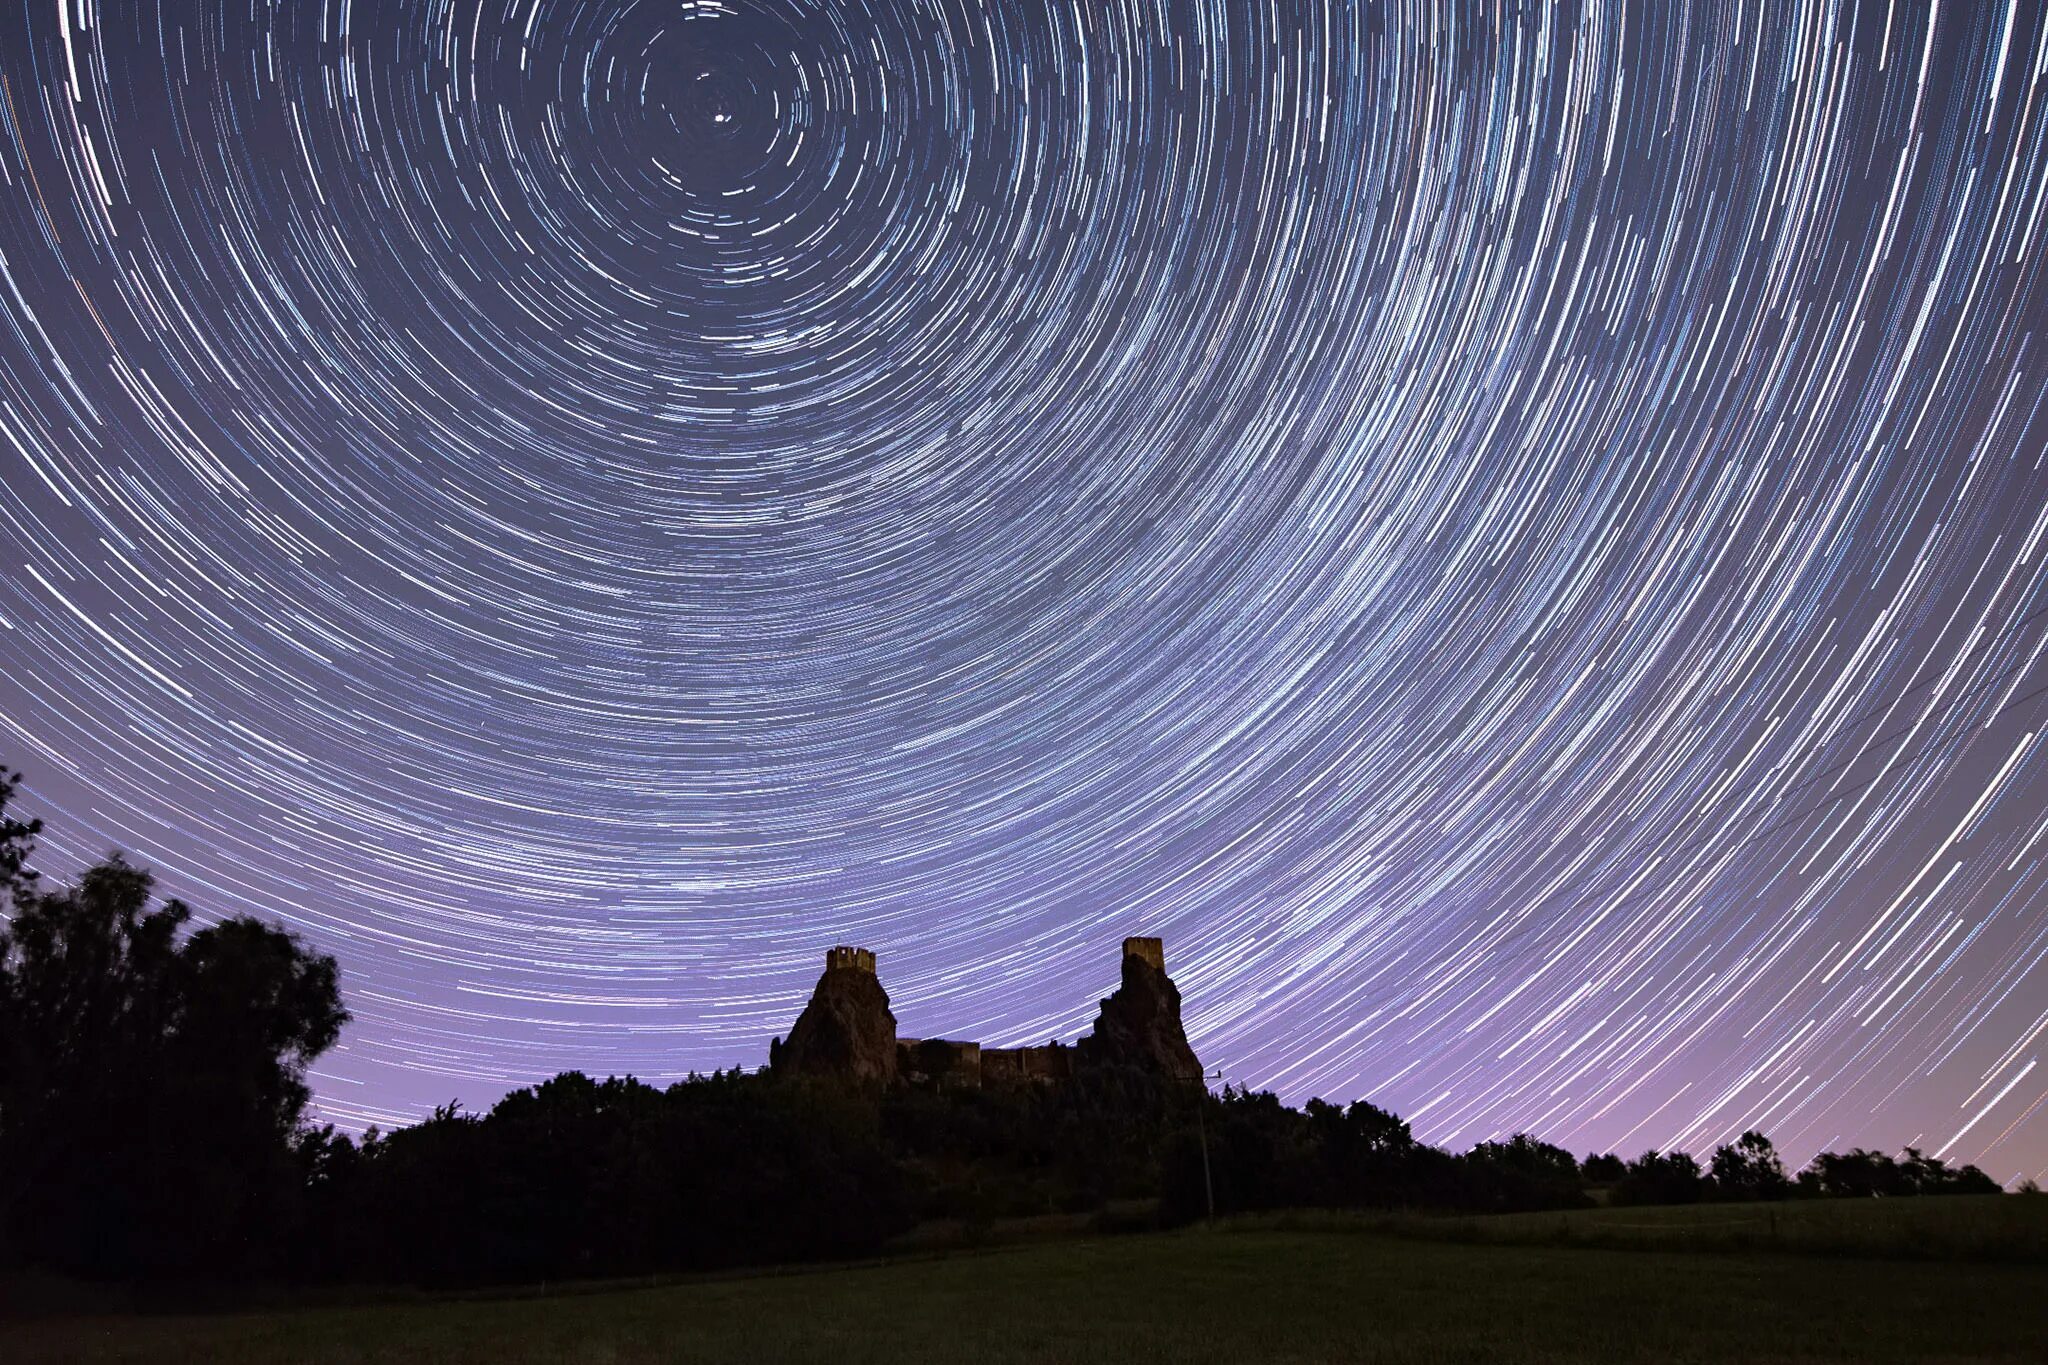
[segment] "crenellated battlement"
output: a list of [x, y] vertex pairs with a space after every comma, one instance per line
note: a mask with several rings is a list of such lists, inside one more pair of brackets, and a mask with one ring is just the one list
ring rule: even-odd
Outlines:
[[829, 948], [826, 959], [826, 970], [849, 970], [862, 972], [869, 975], [877, 975], [877, 962], [875, 953], [868, 949], [842, 945]]
[[1164, 972], [1163, 940], [1158, 937], [1133, 936], [1123, 939], [1123, 956], [1135, 957], [1147, 963], [1159, 971]]

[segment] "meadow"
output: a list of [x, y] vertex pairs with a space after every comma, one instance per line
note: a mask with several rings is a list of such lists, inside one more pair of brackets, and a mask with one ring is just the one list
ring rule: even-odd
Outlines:
[[1364, 1231], [1431, 1240], [1509, 1245], [1688, 1251], [1750, 1251], [1928, 1260], [1959, 1260], [2048, 1264], [2048, 1197], [1990, 1196], [1932, 1198], [1799, 1200], [1770, 1203], [1708, 1203], [1467, 1216], [1424, 1214], [1383, 1215], [1314, 1211], [1274, 1214], [1242, 1221], [1239, 1226], [1291, 1231]]
[[[1071, 1362], [1554, 1362], [2041, 1362], [2048, 1339], [2048, 1270], [2031, 1251], [2048, 1221], [2048, 1199], [1994, 1199], [1779, 1206], [1780, 1248], [1746, 1249], [1733, 1242], [1740, 1207], [1588, 1211], [1559, 1220], [1558, 1215], [1439, 1221], [1434, 1230], [1325, 1219], [1314, 1225], [1244, 1224], [1174, 1234], [1079, 1238], [934, 1258], [647, 1287], [476, 1298], [417, 1299], [200, 1317], [68, 1317], [0, 1326], [0, 1356], [12, 1361], [303, 1361], [331, 1365], [432, 1361], [631, 1365], [638, 1362]], [[1598, 1238], [1641, 1237], [1642, 1247], [1592, 1245]], [[1964, 1205], [1954, 1212], [1884, 1205]]]

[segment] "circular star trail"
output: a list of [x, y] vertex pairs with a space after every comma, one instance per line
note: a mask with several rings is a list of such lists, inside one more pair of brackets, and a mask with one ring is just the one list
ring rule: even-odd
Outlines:
[[1080, 1031], [1129, 931], [1163, 934], [1199, 1052], [1236, 1082], [1388, 1105], [1451, 1145], [1526, 1129], [1579, 1150], [1710, 1144], [1760, 1126], [1789, 1151], [1910, 1142], [2011, 1178], [2048, 1168], [2048, 470], [2048, 22], [2029, 4], [1678, 3], [1489, 6], [1285, 0], [32, 0], [0, 21], [0, 755], [27, 772], [57, 871], [119, 844], [210, 914], [274, 915], [341, 960], [354, 1025], [316, 1077], [327, 1116], [388, 1123], [570, 1068], [658, 1077], [763, 1059], [834, 941], [876, 948], [906, 1032], [1022, 1043]]

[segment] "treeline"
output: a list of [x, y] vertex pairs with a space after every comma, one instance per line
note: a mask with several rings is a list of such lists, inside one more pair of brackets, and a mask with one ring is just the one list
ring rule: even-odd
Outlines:
[[[1609, 1153], [1579, 1159], [1564, 1149], [1523, 1134], [1453, 1154], [1417, 1141], [1403, 1120], [1366, 1102], [1341, 1107], [1313, 1099], [1296, 1111], [1270, 1094], [1226, 1089], [1206, 1110], [1214, 1200], [1219, 1213], [1298, 1208], [1349, 1208], [1508, 1212], [1613, 1205], [1683, 1204], [1710, 1201], [1999, 1193], [1999, 1184], [1973, 1165], [1955, 1168], [1909, 1147], [1901, 1159], [1866, 1150], [1822, 1154], [1792, 1178], [1767, 1136], [1751, 1131], [1715, 1151], [1705, 1169], [1690, 1153], [1648, 1151], [1629, 1161]], [[1204, 1211], [1208, 1197], [1199, 1148], [1180, 1133], [1163, 1172], [1162, 1211], [1169, 1219], [1186, 1220]]]
[[149, 874], [113, 857], [66, 888], [45, 888], [28, 865], [38, 826], [7, 815], [16, 779], [0, 776], [0, 1264], [98, 1276], [488, 1283], [722, 1267], [870, 1254], [922, 1220], [955, 1219], [970, 1229], [1009, 1217], [1143, 1205], [1169, 1224], [1218, 1213], [1297, 1207], [1506, 1211], [1631, 1202], [1995, 1192], [1989, 1177], [1918, 1154], [1828, 1153], [1791, 1178], [1765, 1138], [1749, 1133], [1701, 1165], [1684, 1153], [1585, 1159], [1524, 1135], [1454, 1154], [1417, 1141], [1401, 1119], [1369, 1104], [1285, 1106], [1274, 1095], [1228, 1088], [1218, 1097], [1141, 1071], [1096, 1065], [1063, 1085], [1012, 1089], [862, 1087], [730, 1071], [665, 1087], [565, 1073], [472, 1115], [452, 1103], [417, 1125], [358, 1138], [306, 1123], [306, 1069], [346, 1025], [335, 962], [274, 927], [243, 918], [192, 931], [187, 907], [153, 904]]

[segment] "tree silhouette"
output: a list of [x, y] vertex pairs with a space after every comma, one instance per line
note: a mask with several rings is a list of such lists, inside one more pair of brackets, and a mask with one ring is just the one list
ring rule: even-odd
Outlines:
[[1724, 1198], [1743, 1199], [1781, 1199], [1791, 1191], [1791, 1184], [1773, 1144], [1761, 1132], [1747, 1131], [1733, 1143], [1718, 1148], [1711, 1159], [1711, 1173], [1718, 1193]]
[[1499, 1212], [1575, 1207], [1588, 1202], [1583, 1191], [1578, 1162], [1568, 1151], [1525, 1134], [1516, 1134], [1507, 1140], [1481, 1143], [1472, 1148], [1463, 1159], [1471, 1208]]
[[334, 1042], [348, 1017], [339, 1000], [336, 965], [276, 928], [248, 919], [229, 920], [179, 939], [192, 914], [176, 899], [151, 909], [152, 876], [116, 853], [67, 887], [46, 890], [25, 867], [34, 825], [8, 819], [0, 829], [0, 874], [4, 874], [10, 918], [0, 933], [0, 1229], [15, 1256], [89, 1274], [218, 1270], [268, 1254], [297, 1206], [305, 1184], [293, 1143], [308, 1097], [304, 1067]]
[[1998, 1193], [2002, 1187], [1973, 1164], [1951, 1169], [1942, 1159], [1924, 1155], [1918, 1148], [1904, 1148], [1903, 1159], [1895, 1159], [1884, 1153], [1858, 1148], [1846, 1153], [1820, 1153], [1798, 1178], [1800, 1191], [1827, 1197], [1855, 1198]]
[[1626, 1173], [1626, 1164], [1620, 1156], [1611, 1154], [1589, 1154], [1581, 1165], [1582, 1176], [1588, 1183], [1611, 1185], [1621, 1180]]
[[33, 854], [34, 842], [42, 827], [40, 820], [23, 820], [9, 814], [9, 807], [18, 788], [20, 775], [0, 766], [0, 908], [11, 903], [18, 888], [31, 887], [37, 875], [27, 867], [27, 859]]
[[1707, 1194], [1706, 1180], [1696, 1159], [1684, 1152], [1659, 1153], [1651, 1149], [1627, 1164], [1624, 1175], [1611, 1192], [1611, 1201], [1617, 1205], [1640, 1204], [1680, 1204], [1697, 1202]]

